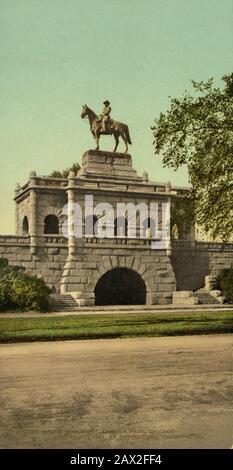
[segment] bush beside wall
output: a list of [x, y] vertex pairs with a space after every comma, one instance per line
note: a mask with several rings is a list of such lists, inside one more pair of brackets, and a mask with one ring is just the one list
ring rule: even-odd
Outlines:
[[225, 296], [226, 301], [231, 302], [233, 302], [233, 265], [231, 268], [227, 269], [223, 269], [218, 276], [216, 282], [216, 288], [221, 290], [222, 291], [224, 296]]
[[2, 260], [0, 264], [0, 311], [15, 310], [25, 310], [48, 311], [50, 308], [50, 299], [51, 289], [47, 286], [43, 280], [29, 275], [25, 273], [21, 270], [13, 267], [8, 267], [6, 260]]

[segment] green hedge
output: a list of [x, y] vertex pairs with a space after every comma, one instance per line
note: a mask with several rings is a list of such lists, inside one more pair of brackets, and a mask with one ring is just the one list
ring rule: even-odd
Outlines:
[[221, 271], [217, 278], [216, 283], [216, 288], [222, 290], [223, 294], [228, 302], [233, 302], [233, 265], [231, 268], [225, 269]]
[[43, 280], [29, 275], [16, 268], [8, 267], [4, 259], [0, 264], [0, 311], [14, 310], [25, 310], [48, 311], [50, 308], [50, 297], [51, 289], [47, 286]]

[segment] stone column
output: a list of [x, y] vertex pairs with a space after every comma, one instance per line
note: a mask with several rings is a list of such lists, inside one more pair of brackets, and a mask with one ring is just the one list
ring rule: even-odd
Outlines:
[[[172, 252], [172, 248], [170, 236], [170, 232], [171, 228], [170, 226], [171, 216], [170, 212], [171, 204], [171, 197], [168, 197], [167, 203], [169, 204], [169, 226], [167, 232], [167, 237], [168, 237], [166, 250], [166, 254], [167, 256], [171, 256]], [[168, 181], [164, 184], [166, 184], [166, 191], [167, 193], [171, 193], [171, 183], [172, 182]], [[164, 213], [163, 216], [165, 215]]]
[[[22, 229], [19, 224], [19, 215], [18, 204], [16, 200], [15, 201], [15, 231], [16, 235], [21, 235]], [[15, 193], [15, 198], [18, 194], [18, 191], [20, 187], [19, 183], [16, 184]]]
[[75, 173], [72, 171], [70, 171], [68, 178], [67, 198], [68, 202], [68, 214], [67, 212], [68, 218], [68, 258], [71, 259], [74, 257], [76, 252], [75, 245], [74, 222], [74, 210], [75, 196], [74, 192], [75, 178]]
[[31, 172], [30, 175], [30, 181], [29, 185], [30, 189], [29, 210], [30, 215], [29, 218], [29, 223], [30, 245], [30, 250], [31, 254], [36, 254], [37, 242], [37, 234], [38, 236], [37, 227], [37, 219], [38, 211], [37, 202], [38, 204], [37, 198], [37, 194], [35, 186], [36, 186], [36, 172]]

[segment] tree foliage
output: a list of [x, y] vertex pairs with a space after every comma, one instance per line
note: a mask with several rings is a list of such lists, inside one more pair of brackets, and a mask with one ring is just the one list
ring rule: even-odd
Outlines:
[[14, 267], [9, 267], [7, 262], [2, 262], [0, 265], [0, 311], [4, 311], [17, 309], [22, 311], [25, 310], [47, 311], [50, 307], [50, 302], [49, 298], [51, 291], [50, 289], [43, 280], [29, 275]]
[[219, 237], [226, 241], [233, 233], [233, 74], [223, 77], [224, 87], [220, 89], [215, 87], [212, 78], [206, 82], [191, 81], [196, 95], [192, 96], [186, 92], [180, 99], [176, 98], [171, 99], [170, 108], [166, 113], [161, 113], [159, 117], [155, 119], [153, 129], [155, 153], [162, 155], [164, 166], [170, 167], [176, 170], [183, 165], [187, 165], [190, 183], [192, 187], [191, 196], [193, 201], [196, 221], [215, 238]]
[[170, 222], [171, 230], [175, 224], [178, 230], [179, 238], [186, 238], [190, 230], [193, 223], [194, 217], [194, 206], [193, 202], [192, 195], [185, 191], [177, 191], [177, 197], [175, 198], [175, 202], [171, 207], [171, 220]]
[[219, 274], [216, 280], [216, 288], [221, 290], [222, 291], [224, 296], [225, 296], [226, 301], [233, 302], [233, 266], [230, 267], [232, 268], [224, 269], [219, 273]]
[[76, 173], [80, 170], [80, 166], [79, 163], [74, 163], [71, 167], [67, 168], [66, 169], [61, 171], [57, 170], [54, 170], [50, 175], [51, 178], [62, 178], [67, 179], [70, 171], [74, 171]]

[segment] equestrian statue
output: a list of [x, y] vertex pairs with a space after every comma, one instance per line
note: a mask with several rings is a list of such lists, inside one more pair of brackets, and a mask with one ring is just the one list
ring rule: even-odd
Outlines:
[[111, 111], [110, 102], [108, 100], [104, 101], [104, 107], [102, 112], [98, 117], [86, 104], [82, 107], [81, 118], [88, 117], [89, 121], [90, 127], [91, 132], [95, 140], [97, 145], [96, 150], [99, 150], [99, 140], [101, 135], [113, 135], [115, 139], [115, 147], [113, 151], [115, 153], [119, 143], [119, 136], [123, 139], [126, 148], [124, 153], [128, 153], [128, 144], [132, 144], [130, 137], [128, 126], [125, 124], [111, 119], [110, 115]]

